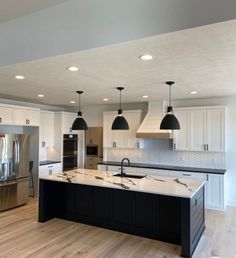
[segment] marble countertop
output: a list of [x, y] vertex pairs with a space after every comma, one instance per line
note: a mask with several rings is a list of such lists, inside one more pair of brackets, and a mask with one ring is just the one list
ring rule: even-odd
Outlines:
[[158, 176], [154, 175], [153, 176], [149, 175], [141, 179], [135, 179], [126, 177], [122, 178], [113, 176], [114, 172], [108, 171], [103, 171], [84, 169], [76, 169], [74, 170], [68, 171], [61, 173], [44, 176], [40, 177], [40, 179], [50, 180], [54, 181], [88, 185], [111, 188], [128, 190], [129, 191], [145, 192], [147, 193], [158, 194], [177, 197], [188, 198], [192, 198], [197, 191], [205, 184], [205, 180], [195, 179], [190, 179], [171, 177]]
[[[191, 167], [177, 166], [165, 165], [155, 164], [137, 163], [133, 163], [131, 162], [130, 166], [133, 167], [142, 168], [153, 169], [172, 170], [178, 171], [193, 172], [203, 173], [214, 174], [225, 174], [226, 170], [227, 169], [223, 169], [205, 168]], [[107, 161], [103, 161], [105, 162], [97, 163], [103, 165], [121, 166], [121, 162]], [[127, 166], [126, 162], [123, 166]]]

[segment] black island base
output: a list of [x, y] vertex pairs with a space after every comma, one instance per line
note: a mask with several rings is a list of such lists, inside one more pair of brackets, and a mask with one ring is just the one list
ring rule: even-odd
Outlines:
[[40, 179], [39, 196], [39, 222], [45, 222], [55, 217], [119, 231], [175, 244], [181, 246], [181, 256], [189, 258], [192, 257], [193, 253], [204, 230], [205, 226], [204, 201], [204, 185], [194, 194], [192, 198], [186, 198], [132, 191], [121, 189], [108, 188], [97, 186], [86, 185], [75, 183], [51, 181], [53, 180]]

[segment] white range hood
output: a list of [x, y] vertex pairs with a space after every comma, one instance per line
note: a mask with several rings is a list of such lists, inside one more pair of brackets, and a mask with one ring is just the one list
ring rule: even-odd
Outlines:
[[138, 129], [136, 135], [137, 138], [161, 139], [172, 139], [173, 135], [172, 130], [160, 130], [160, 124], [165, 114], [166, 106], [166, 102], [164, 101], [154, 101], [152, 102], [148, 102], [148, 111], [142, 123]]

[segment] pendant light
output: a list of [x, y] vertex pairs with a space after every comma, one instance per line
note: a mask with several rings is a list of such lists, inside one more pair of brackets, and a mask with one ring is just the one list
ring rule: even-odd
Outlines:
[[123, 116], [123, 112], [121, 108], [121, 91], [125, 89], [122, 87], [117, 87], [116, 89], [120, 91], [120, 100], [119, 104], [118, 115], [113, 122], [112, 126], [112, 130], [129, 130], [129, 126], [127, 121]]
[[79, 107], [78, 116], [73, 123], [72, 128], [72, 130], [87, 130], [88, 128], [86, 121], [82, 118], [81, 105], [81, 94], [84, 92], [82, 91], [76, 91], [79, 95]]
[[176, 117], [174, 116], [173, 111], [173, 107], [171, 105], [171, 86], [176, 82], [171, 81], [167, 81], [166, 83], [169, 87], [169, 106], [167, 108], [167, 113], [163, 119], [162, 120], [160, 125], [160, 129], [167, 130], [178, 130], [180, 129], [180, 125]]

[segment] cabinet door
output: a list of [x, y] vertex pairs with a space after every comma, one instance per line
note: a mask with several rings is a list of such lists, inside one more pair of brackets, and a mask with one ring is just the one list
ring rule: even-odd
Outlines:
[[208, 145], [208, 151], [220, 152], [224, 152], [225, 150], [225, 110], [223, 109], [210, 109], [212, 110], [207, 110], [206, 114], [207, 118], [206, 133], [206, 141]]
[[219, 210], [223, 210], [225, 209], [224, 196], [224, 177], [223, 175], [209, 174], [208, 175], [208, 180], [206, 184], [206, 208]]
[[180, 130], [175, 130], [174, 133], [174, 137], [173, 141], [174, 145], [174, 149], [179, 150], [189, 150], [189, 112], [187, 111], [178, 110], [174, 113], [177, 118], [180, 124]]
[[[41, 112], [40, 115], [40, 146], [49, 147], [53, 147], [54, 145], [54, 113], [50, 112]], [[42, 144], [43, 143], [45, 144]]]
[[206, 114], [205, 110], [193, 110], [189, 112], [190, 116], [190, 150], [193, 151], [204, 151], [204, 145], [206, 142], [205, 136], [206, 118]]
[[104, 147], [107, 148], [139, 148], [140, 146], [140, 140], [136, 138], [136, 132], [141, 122], [141, 111], [137, 110], [134, 111], [126, 111], [124, 112], [124, 116], [127, 120], [129, 125], [129, 130], [113, 130], [111, 129], [113, 121], [117, 115], [117, 112], [114, 112], [104, 113], [103, 120], [103, 139]]
[[13, 115], [13, 108], [4, 107], [0, 107], [0, 124], [14, 124]]
[[28, 120], [28, 124], [32, 126], [39, 126], [39, 120], [40, 112], [37, 110], [27, 110], [26, 113], [27, 111], [27, 115], [26, 115]]
[[128, 191], [127, 192], [122, 190], [114, 190], [113, 193], [113, 199], [112, 203], [113, 207], [113, 211], [112, 218], [113, 222], [119, 225], [128, 226], [133, 225], [135, 224], [134, 209], [135, 201], [135, 197], [134, 192]]
[[158, 231], [157, 227], [158, 227], [157, 223], [158, 219], [158, 197], [156, 196], [144, 193], [136, 193], [135, 198], [135, 221], [136, 227], [142, 229], [146, 232], [152, 232], [152, 233], [157, 235]]
[[100, 187], [95, 187], [94, 189], [93, 208], [93, 214], [94, 218], [100, 220], [105, 221], [109, 221], [111, 220], [112, 208], [112, 202], [111, 189], [108, 189]]
[[76, 114], [70, 113], [63, 113], [62, 116], [62, 132], [63, 134], [67, 134], [72, 132], [72, 125], [77, 116]]
[[113, 121], [114, 121], [115, 117], [115, 113], [104, 113], [103, 118], [103, 146], [106, 148], [110, 148], [115, 147], [116, 141], [116, 131], [111, 129]]
[[92, 187], [85, 185], [86, 186], [80, 185], [75, 185], [75, 192], [74, 190], [75, 198], [75, 209], [74, 213], [75, 215], [75, 219], [80, 217], [88, 217], [92, 216], [93, 194], [93, 192]]
[[28, 124], [27, 117], [27, 111], [24, 109], [17, 109], [19, 108], [15, 109], [14, 116], [15, 124], [18, 125], [26, 125]]

